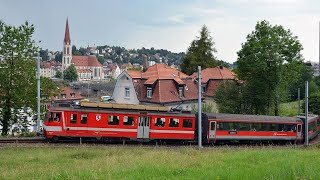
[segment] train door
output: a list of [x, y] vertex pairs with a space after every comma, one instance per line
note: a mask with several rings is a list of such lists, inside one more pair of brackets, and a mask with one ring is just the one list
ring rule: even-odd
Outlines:
[[302, 139], [302, 126], [303, 125], [299, 124], [297, 126], [297, 139], [300, 140]]
[[216, 125], [216, 121], [210, 121], [209, 134], [209, 140], [211, 140], [215, 139]]
[[149, 138], [150, 124], [150, 117], [146, 116], [140, 116], [138, 120], [138, 127], [137, 138]]

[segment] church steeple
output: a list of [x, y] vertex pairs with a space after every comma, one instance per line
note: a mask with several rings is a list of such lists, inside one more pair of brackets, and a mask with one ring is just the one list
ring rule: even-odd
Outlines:
[[64, 70], [70, 66], [71, 65], [72, 57], [72, 47], [70, 37], [69, 30], [68, 19], [67, 17], [66, 23], [65, 34], [63, 46], [63, 50], [62, 65], [63, 70]]
[[70, 44], [71, 43], [69, 31], [68, 20], [68, 19], [67, 17], [66, 24], [65, 32], [64, 43], [66, 44]]

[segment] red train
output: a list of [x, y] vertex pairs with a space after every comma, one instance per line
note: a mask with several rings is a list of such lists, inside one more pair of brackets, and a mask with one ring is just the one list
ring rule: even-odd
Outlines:
[[[44, 134], [48, 139], [57, 140], [60, 138], [73, 138], [71, 137], [93, 138], [99, 140], [121, 140], [140, 141], [163, 140], [196, 141], [198, 133], [197, 120], [196, 115], [189, 113], [177, 113], [167, 112], [165, 107], [153, 107], [137, 105], [125, 105], [101, 103], [83, 103], [82, 106], [72, 106], [62, 107], [57, 104], [48, 108], [47, 118], [44, 123]], [[257, 115], [218, 114], [202, 114], [202, 134], [203, 142], [208, 143], [214, 143], [235, 141], [244, 142], [242, 141], [255, 142], [266, 141], [270, 142], [277, 141], [300, 143], [304, 141], [304, 116], [294, 117], [263, 116]], [[320, 119], [315, 115], [308, 116], [309, 128], [309, 138], [311, 139], [318, 135], [320, 128]]]

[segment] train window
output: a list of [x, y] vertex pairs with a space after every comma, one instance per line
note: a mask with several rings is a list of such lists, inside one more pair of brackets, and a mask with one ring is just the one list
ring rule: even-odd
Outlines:
[[214, 131], [215, 129], [215, 122], [211, 122], [211, 124], [210, 128], [211, 126], [210, 130]]
[[87, 114], [82, 114], [81, 117], [81, 124], [87, 124]]
[[219, 130], [223, 130], [223, 123], [219, 122], [217, 125], [217, 129]]
[[301, 132], [301, 126], [302, 128], [301, 124], [299, 127], [298, 125], [298, 132]]
[[165, 118], [155, 118], [155, 126], [160, 127], [164, 127], [165, 125]]
[[230, 130], [230, 128], [229, 123], [223, 123], [223, 130]]
[[229, 125], [229, 130], [233, 131], [237, 131], [235, 130], [240, 129], [239, 123], [235, 122], [230, 122]]
[[179, 119], [175, 118], [170, 118], [169, 125], [169, 127], [179, 127]]
[[190, 119], [183, 119], [183, 127], [188, 128], [192, 128], [192, 120]]
[[285, 125], [286, 129], [287, 130], [285, 131], [292, 132], [295, 130], [295, 125], [290, 124], [286, 124], [288, 125]]
[[134, 126], [134, 117], [132, 116], [124, 116], [123, 119], [123, 125], [130, 126]]
[[316, 131], [317, 129], [316, 123], [317, 123], [315, 120], [314, 122], [310, 122], [308, 125], [308, 130], [311, 131], [311, 130]]
[[250, 123], [246, 123], [242, 122], [243, 123], [239, 123], [239, 128], [236, 130], [241, 131], [249, 131], [250, 129]]
[[119, 116], [109, 116], [108, 119], [108, 125], [119, 125]]
[[71, 114], [70, 119], [70, 123], [72, 124], [76, 124], [77, 118], [77, 114]]
[[283, 124], [279, 124], [278, 127], [278, 131], [285, 131], [285, 125]]
[[276, 124], [271, 124], [270, 131], [277, 131], [278, 129], [278, 125]]
[[54, 122], [60, 122], [60, 117], [61, 119], [60, 113], [53, 113], [53, 118]]
[[50, 113], [48, 116], [48, 121], [50, 122], [54, 121], [53, 120], [52, 116], [53, 118], [53, 113]]

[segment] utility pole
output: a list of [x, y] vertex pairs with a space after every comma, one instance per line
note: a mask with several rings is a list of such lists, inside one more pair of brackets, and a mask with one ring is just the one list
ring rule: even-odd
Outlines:
[[38, 51], [37, 64], [37, 132], [40, 132], [40, 112], [41, 114], [40, 109], [40, 54]]
[[201, 79], [201, 66], [198, 66], [198, 143], [199, 149], [202, 148], [202, 107], [201, 100], [202, 96]]
[[308, 127], [308, 81], [306, 81], [305, 84], [305, 90], [306, 88], [305, 93], [305, 145], [308, 146], [309, 144], [308, 130], [309, 132]]
[[298, 115], [300, 115], [300, 88], [298, 88]]

